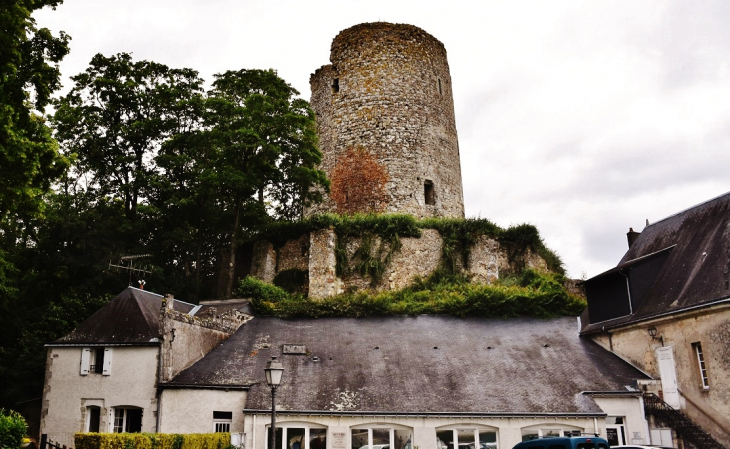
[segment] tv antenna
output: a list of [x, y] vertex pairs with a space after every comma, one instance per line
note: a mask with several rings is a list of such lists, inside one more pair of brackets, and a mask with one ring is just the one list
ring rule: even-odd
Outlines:
[[[141, 254], [135, 255], [121, 256], [118, 263], [113, 265], [111, 261], [109, 263], [109, 269], [116, 271], [127, 271], [129, 274], [129, 285], [132, 286], [132, 278], [133, 274], [152, 274], [152, 267], [147, 265], [135, 264], [135, 260], [152, 257], [152, 254]], [[140, 285], [144, 285], [144, 280], [140, 280]]]

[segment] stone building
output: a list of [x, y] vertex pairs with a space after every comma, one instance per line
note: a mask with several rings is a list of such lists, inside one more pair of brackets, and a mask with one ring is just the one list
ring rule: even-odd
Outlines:
[[631, 435], [635, 444], [649, 439], [638, 383], [650, 378], [589, 339], [579, 338], [576, 317], [499, 319], [463, 318], [436, 315], [357, 318], [288, 319], [248, 315], [246, 301], [232, 300], [195, 306], [130, 287], [67, 335], [49, 344], [41, 430], [53, 440], [72, 445], [74, 431], [191, 433], [229, 431], [248, 449], [268, 448], [271, 394], [265, 382], [263, 368], [270, 357], [277, 356], [286, 369], [277, 396], [277, 449], [385, 449], [383, 444], [395, 449], [456, 449], [463, 448], [504, 449], [533, 436], [621, 433]]
[[310, 78], [312, 92], [311, 105], [315, 113], [323, 158], [322, 167], [332, 182], [331, 193], [324, 203], [305, 211], [309, 215], [320, 212], [398, 212], [420, 217], [441, 217], [464, 218], [464, 211], [459, 151], [455, 121], [451, 79], [445, 49], [442, 43], [421, 29], [411, 25], [378, 22], [357, 25], [340, 32], [333, 41], [330, 56], [331, 64], [321, 67]]
[[[629, 248], [617, 266], [584, 282], [589, 306], [583, 316], [582, 335], [592, 339], [653, 377], [656, 381], [645, 384], [645, 390], [658, 394], [668, 406], [680, 411], [726, 447], [730, 446], [730, 192], [649, 225], [640, 233], [628, 232]], [[680, 428], [681, 418], [673, 420], [671, 412], [652, 420], [652, 436], [655, 444], [668, 443], [672, 432], [675, 440], [690, 440], [690, 429]], [[718, 447], [709, 442], [699, 442], [701, 447]]]

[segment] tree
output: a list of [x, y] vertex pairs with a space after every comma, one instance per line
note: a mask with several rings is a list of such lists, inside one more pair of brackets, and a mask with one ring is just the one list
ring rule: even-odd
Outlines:
[[42, 205], [41, 197], [50, 187], [52, 181], [62, 174], [67, 166], [67, 160], [59, 155], [58, 148], [41, 116], [52, 92], [60, 86], [60, 73], [57, 65], [68, 52], [69, 37], [62, 32], [56, 38], [45, 28], [38, 29], [31, 15], [33, 11], [46, 6], [56, 7], [62, 0], [13, 0], [4, 2], [0, 16], [0, 115], [0, 220], [5, 220], [9, 214], [18, 213], [22, 216], [37, 213]]
[[317, 146], [314, 115], [307, 102], [296, 97], [299, 93], [272, 70], [238, 70], [218, 74], [208, 95], [203, 143], [209, 147], [209, 158], [202, 176], [209, 189], [216, 192], [219, 203], [229, 214], [227, 281], [224, 296], [231, 296], [236, 263], [236, 254], [241, 234], [254, 230], [268, 219], [277, 218], [292, 219], [301, 216], [303, 205], [321, 198], [316, 187], [329, 187], [324, 173], [316, 168], [322, 158]]
[[20, 449], [22, 441], [26, 434], [27, 430], [27, 425], [25, 419], [18, 413], [12, 410], [7, 411], [1, 408], [0, 409], [0, 448], [7, 449]]
[[123, 201], [125, 212], [129, 219], [135, 219], [141, 198], [146, 195], [149, 179], [153, 171], [152, 161], [163, 141], [180, 129], [178, 105], [202, 90], [202, 81], [193, 69], [171, 69], [164, 65], [148, 61], [133, 62], [130, 53], [121, 53], [110, 57], [98, 54], [93, 57], [87, 70], [71, 79], [76, 83], [71, 92], [56, 103], [57, 109], [54, 120], [58, 138], [65, 152], [76, 156], [75, 177], [86, 177], [86, 188], [97, 193], [98, 197], [114, 197]]

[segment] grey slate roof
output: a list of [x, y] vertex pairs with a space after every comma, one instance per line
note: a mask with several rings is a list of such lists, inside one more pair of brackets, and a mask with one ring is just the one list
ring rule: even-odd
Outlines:
[[[132, 287], [128, 287], [112, 300], [75, 328], [71, 333], [52, 342], [48, 345], [110, 344], [157, 344], [152, 340], [159, 337], [159, 317], [163, 296]], [[184, 313], [190, 312], [194, 305], [175, 300], [173, 306], [174, 310]]]
[[[645, 375], [588, 339], [579, 337], [577, 318], [569, 317], [547, 320], [524, 318], [505, 320], [425, 315], [414, 317], [291, 319], [257, 317], [245, 324], [231, 337], [199, 361], [176, 376], [167, 386], [194, 386], [251, 385], [246, 405], [249, 410], [270, 408], [270, 391], [265, 382], [263, 368], [272, 355], [279, 356], [285, 368], [283, 382], [277, 393], [278, 408], [291, 411], [398, 412], [550, 413], [601, 414], [601, 409], [582, 391], [624, 391], [638, 379], [646, 379]], [[306, 345], [307, 355], [281, 355], [284, 344]]]
[[[624, 256], [616, 267], [585, 282], [597, 282], [609, 275], [624, 268], [631, 269], [637, 259], [662, 252], [668, 253], [655, 278], [647, 287], [641, 302], [630, 315], [602, 323], [591, 323], [583, 332], [599, 331], [602, 326], [617, 327], [671, 312], [715, 303], [730, 297], [730, 288], [728, 270], [730, 259], [728, 252], [730, 245], [730, 192], [647, 226]], [[591, 303], [590, 293], [587, 300]]]

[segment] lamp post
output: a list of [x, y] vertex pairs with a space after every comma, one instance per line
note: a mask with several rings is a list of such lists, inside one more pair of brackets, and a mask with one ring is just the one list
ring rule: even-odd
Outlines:
[[274, 355], [271, 359], [267, 364], [265, 369], [266, 381], [271, 389], [272, 402], [271, 423], [271, 432], [270, 449], [276, 449], [276, 435], [275, 428], [276, 420], [275, 415], [276, 411], [275, 406], [275, 398], [276, 390], [280, 384], [284, 370], [283, 366]]

